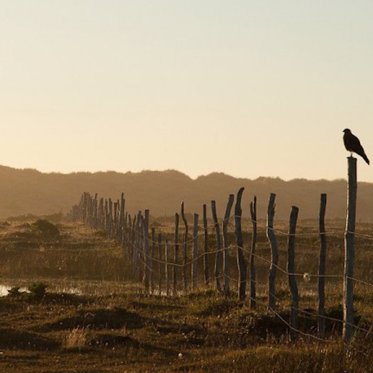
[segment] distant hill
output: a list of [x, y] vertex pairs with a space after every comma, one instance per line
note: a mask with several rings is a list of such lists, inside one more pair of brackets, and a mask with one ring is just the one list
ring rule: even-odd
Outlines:
[[[243, 213], [248, 217], [250, 200], [256, 195], [258, 199], [258, 214], [260, 219], [265, 217], [267, 203], [270, 191], [277, 194], [277, 202], [276, 219], [288, 219], [291, 205], [297, 205], [300, 209], [300, 219], [318, 219], [320, 192], [328, 193], [327, 219], [345, 218], [346, 204], [346, 180], [329, 181], [325, 180], [312, 181], [301, 179], [286, 181], [276, 178], [261, 177], [255, 180], [235, 178], [221, 173], [213, 173], [206, 176], [201, 176], [194, 180], [186, 175], [174, 170], [162, 171], [145, 171], [138, 173], [129, 172], [125, 173], [108, 172], [86, 173], [81, 172], [68, 174], [51, 173], [47, 174], [31, 169], [16, 169], [0, 166], [0, 218], [27, 214], [44, 215], [59, 212], [67, 213], [73, 204], [77, 203], [82, 192], [98, 193], [99, 196], [117, 198], [124, 192], [128, 209], [132, 212], [149, 208], [153, 216], [171, 215], [179, 210], [180, 202], [184, 199], [187, 212], [201, 212], [203, 203], [209, 203], [214, 198], [217, 202], [219, 216], [223, 215], [227, 199], [229, 193], [236, 193], [240, 186], [244, 186]], [[358, 193], [358, 221], [373, 221], [373, 183], [360, 183]]]

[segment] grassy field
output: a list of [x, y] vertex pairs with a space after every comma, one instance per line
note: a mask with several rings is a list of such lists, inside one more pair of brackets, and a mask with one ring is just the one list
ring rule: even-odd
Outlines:
[[[0, 298], [0, 372], [171, 372], [373, 372], [373, 333], [358, 333], [347, 351], [340, 339], [342, 310], [342, 285], [340, 279], [327, 279], [327, 316], [337, 320], [327, 320], [327, 339], [322, 341], [300, 334], [296, 340], [291, 340], [285, 321], [289, 319], [289, 296], [286, 276], [279, 274], [278, 291], [278, 315], [268, 312], [265, 307], [267, 300], [266, 287], [268, 264], [257, 260], [258, 308], [250, 311], [248, 304], [239, 303], [233, 291], [232, 297], [226, 298], [209, 289], [203, 288], [192, 293], [168, 298], [163, 296], [142, 294], [141, 285], [131, 281], [131, 267], [124, 250], [99, 232], [94, 232], [81, 225], [64, 222], [57, 223], [58, 232], [45, 225], [26, 220], [22, 221], [3, 222], [0, 226], [0, 273], [3, 290], [13, 288], [12, 294]], [[303, 222], [297, 248], [297, 271], [316, 273], [318, 260], [318, 239], [313, 222]], [[303, 332], [316, 337], [317, 282], [314, 278], [309, 282], [299, 281], [301, 298], [300, 307], [305, 313], [300, 316], [299, 328]], [[373, 323], [373, 292], [371, 287], [356, 283], [355, 291], [356, 324], [367, 330]], [[343, 227], [333, 222], [334, 233], [329, 236], [327, 270], [328, 274], [342, 274], [343, 262]], [[361, 235], [357, 240], [356, 277], [372, 282], [373, 242]], [[259, 235], [258, 254], [268, 259], [269, 251], [262, 228]], [[286, 238], [279, 235], [280, 251], [280, 265], [284, 267], [286, 260]], [[373, 226], [360, 225], [360, 234], [373, 232]], [[163, 228], [171, 233], [170, 222], [161, 221]], [[232, 278], [236, 276], [234, 271], [235, 259], [232, 251]], [[245, 244], [250, 245], [250, 234], [245, 234]], [[45, 295], [41, 290], [41, 283], [48, 285]], [[30, 286], [32, 293], [22, 292]], [[250, 231], [247, 223], [244, 231]], [[215, 244], [211, 234], [211, 246]]]

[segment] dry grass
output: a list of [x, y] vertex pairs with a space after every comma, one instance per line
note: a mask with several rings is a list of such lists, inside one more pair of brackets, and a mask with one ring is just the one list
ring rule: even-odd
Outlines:
[[76, 327], [67, 332], [67, 333], [64, 339], [63, 346], [64, 348], [69, 349], [76, 349], [80, 350], [86, 346], [88, 339], [88, 332], [84, 327], [80, 328], [81, 327]]
[[[27, 236], [28, 226], [18, 227], [14, 223], [1, 231], [0, 238], [0, 269], [3, 284], [26, 287], [33, 282], [45, 282], [48, 286], [46, 295], [39, 300], [26, 294], [0, 298], [0, 371], [28, 373], [65, 372], [101, 373], [132, 372], [272, 372], [332, 373], [353, 372], [362, 373], [373, 371], [373, 334], [358, 333], [348, 351], [340, 340], [341, 324], [337, 321], [327, 323], [327, 342], [321, 342], [302, 336], [295, 341], [290, 340], [287, 327], [280, 319], [266, 310], [266, 266], [258, 262], [258, 308], [254, 311], [249, 309], [248, 304], [240, 304], [235, 296], [226, 299], [210, 289], [201, 289], [190, 294], [172, 298], [155, 295], [141, 295], [137, 283], [124, 282], [127, 265], [122, 249], [113, 242], [83, 227], [66, 224], [59, 226], [61, 234], [58, 242]], [[310, 282], [300, 279], [301, 309], [312, 312], [300, 318], [300, 330], [316, 336], [317, 281], [312, 278]], [[368, 328], [373, 323], [373, 296], [369, 288], [360, 285], [356, 287], [355, 306], [360, 327]], [[297, 264], [302, 271], [313, 272], [317, 261], [317, 240], [299, 240]], [[356, 264], [356, 276], [372, 279], [372, 254], [369, 241], [360, 241]], [[327, 313], [337, 319], [341, 317], [341, 285], [339, 281], [327, 280]], [[328, 268], [331, 273], [340, 271], [341, 250], [339, 236], [329, 240]], [[279, 274], [278, 295], [280, 299], [278, 313], [285, 319], [289, 319], [289, 297], [286, 277]], [[280, 239], [282, 262], [285, 257], [284, 240]], [[62, 260], [66, 260], [62, 272], [57, 269]], [[35, 242], [46, 250], [40, 251], [38, 246], [33, 247]], [[249, 243], [250, 236], [246, 234], [245, 243]], [[263, 247], [263, 255], [269, 255]], [[11, 272], [14, 265], [18, 271]], [[53, 270], [45, 271], [46, 266]]]

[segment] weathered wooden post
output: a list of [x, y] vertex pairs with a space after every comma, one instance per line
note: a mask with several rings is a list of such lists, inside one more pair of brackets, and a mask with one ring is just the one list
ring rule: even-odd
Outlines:
[[224, 217], [223, 224], [223, 268], [224, 280], [223, 291], [226, 296], [228, 296], [230, 292], [229, 276], [228, 257], [229, 244], [228, 239], [228, 227], [231, 211], [234, 201], [234, 194], [230, 194], [228, 198], [228, 201]]
[[185, 229], [183, 247], [183, 282], [184, 292], [186, 293], [188, 289], [187, 272], [187, 251], [188, 231], [188, 224], [187, 220], [185, 216], [184, 205], [184, 201], [182, 201], [181, 206], [181, 216], [184, 223]]
[[193, 235], [193, 247], [192, 266], [191, 271], [192, 285], [192, 289], [196, 290], [197, 286], [197, 273], [198, 265], [197, 267], [198, 250], [198, 224], [199, 216], [198, 214], [194, 214]]
[[319, 271], [318, 284], [318, 293], [319, 297], [318, 312], [318, 334], [321, 338], [325, 336], [325, 281], [326, 257], [326, 251], [327, 245], [325, 227], [325, 216], [327, 200], [327, 194], [321, 194], [320, 202], [319, 223], [320, 247]]
[[85, 191], [82, 196], [82, 219], [84, 224], [88, 223], [87, 222], [88, 203], [87, 197], [87, 193]]
[[176, 296], [177, 294], [177, 276], [178, 272], [177, 268], [179, 260], [179, 214], [175, 213], [175, 227], [174, 248], [174, 255], [173, 276], [173, 295]]
[[241, 203], [242, 195], [244, 191], [243, 187], [239, 189], [237, 195], [235, 209], [235, 230], [237, 249], [237, 260], [239, 279], [238, 287], [239, 299], [240, 301], [244, 301], [246, 297], [246, 284], [247, 272], [246, 263], [243, 252], [243, 242], [241, 222], [242, 211], [241, 207]]
[[126, 246], [128, 251], [129, 257], [131, 261], [132, 265], [132, 267], [134, 267], [133, 252], [133, 244], [131, 240], [132, 236], [132, 218], [130, 214], [129, 213], [127, 217], [128, 219], [128, 226], [129, 228], [127, 234], [126, 242]]
[[113, 227], [113, 203], [110, 197], [109, 199], [109, 222], [108, 220], [109, 226], [108, 235], [111, 236]]
[[104, 227], [106, 228], [104, 228], [106, 235], [108, 235], [109, 229], [109, 208], [108, 201], [109, 200], [105, 199], [105, 218]]
[[155, 275], [154, 277], [155, 271], [155, 265], [154, 267], [155, 259], [155, 229], [153, 226], [151, 229], [151, 251], [149, 261], [149, 266], [150, 266], [149, 270], [149, 274], [150, 290], [152, 294], [154, 293], [155, 285]]
[[169, 264], [168, 266], [169, 258], [169, 244], [167, 239], [166, 238], [165, 247], [165, 273], [166, 291], [166, 296], [169, 296], [170, 294], [170, 281]]
[[[135, 278], [137, 271], [136, 273], [137, 267], [136, 269], [137, 262], [137, 258], [136, 241], [136, 223], [137, 217], [135, 213], [132, 221], [130, 221], [131, 225], [131, 229], [130, 244], [132, 252], [133, 271], [133, 275]], [[131, 215], [130, 218], [131, 220]]]
[[[292, 328], [297, 329], [298, 323], [298, 319], [299, 297], [298, 290], [295, 272], [295, 240], [296, 228], [299, 208], [292, 206], [289, 223], [288, 242], [288, 260], [287, 267], [289, 286], [290, 291], [291, 295], [291, 309], [290, 324]], [[294, 339], [295, 337], [294, 330], [291, 330], [291, 334]]]
[[100, 198], [99, 202], [98, 213], [98, 221], [99, 227], [102, 231], [104, 228], [104, 219], [105, 221], [104, 214], [104, 202], [103, 198]]
[[119, 220], [119, 225], [118, 238], [119, 238], [121, 243], [123, 244], [124, 242], [124, 229], [126, 224], [125, 213], [125, 204], [124, 193], [121, 193], [120, 205]]
[[251, 246], [250, 259], [250, 306], [252, 309], [256, 307], [256, 279], [255, 256], [256, 251], [257, 233], [257, 199], [255, 195], [253, 200], [250, 204], [250, 208], [251, 218], [253, 229]]
[[84, 215], [85, 213], [85, 193], [82, 193], [79, 204], [79, 220], [84, 223], [85, 219]]
[[204, 277], [205, 285], [208, 286], [209, 284], [209, 268], [208, 247], [208, 235], [207, 214], [207, 205], [203, 203], [203, 216], [204, 236], [204, 258], [203, 262], [204, 268]]
[[159, 268], [158, 266], [159, 271], [158, 276], [159, 274], [158, 283], [158, 290], [160, 296], [162, 293], [162, 285], [163, 281], [162, 274], [162, 262], [163, 258], [162, 251], [162, 235], [160, 232], [158, 235], [158, 250]]
[[269, 271], [268, 294], [268, 308], [274, 310], [276, 307], [276, 278], [278, 262], [278, 248], [277, 239], [274, 231], [273, 226], [275, 211], [275, 204], [276, 194], [272, 193], [270, 195], [267, 213], [267, 224], [266, 234], [268, 239], [270, 243], [271, 251], [271, 263]]
[[118, 202], [114, 202], [114, 211], [113, 224], [113, 228], [111, 234], [111, 235], [113, 238], [117, 238], [118, 222]]
[[93, 225], [94, 229], [97, 229], [98, 225], [98, 194], [96, 193], [94, 198], [93, 207]]
[[351, 156], [352, 157], [348, 157], [348, 189], [347, 210], [346, 227], [344, 243], [345, 247], [344, 273], [343, 282], [343, 337], [347, 344], [351, 340], [353, 333], [354, 318], [353, 311], [353, 275], [355, 251], [354, 242], [355, 233], [356, 215], [357, 185], [357, 159]]
[[124, 245], [127, 241], [128, 237], [128, 215], [129, 215], [127, 211], [125, 211], [124, 223], [123, 228], [123, 243]]
[[211, 202], [212, 216], [214, 224], [216, 236], [216, 246], [215, 263], [214, 272], [216, 288], [220, 293], [222, 291], [220, 279], [222, 263], [222, 247], [221, 240], [220, 227], [218, 221], [216, 209], [216, 202], [217, 201], [213, 200]]
[[143, 261], [144, 259], [143, 279], [145, 291], [147, 293], [149, 293], [150, 275], [150, 269], [151, 271], [150, 265], [149, 244], [149, 211], [147, 208], [144, 212], [143, 227]]
[[135, 247], [137, 252], [136, 261], [137, 261], [136, 268], [138, 272], [139, 283], [140, 282], [141, 283], [143, 279], [143, 273], [141, 263], [142, 265], [142, 260], [144, 260], [143, 255], [143, 235], [142, 231], [143, 227], [143, 217], [141, 211], [139, 211], [137, 215], [136, 226], [136, 242]]

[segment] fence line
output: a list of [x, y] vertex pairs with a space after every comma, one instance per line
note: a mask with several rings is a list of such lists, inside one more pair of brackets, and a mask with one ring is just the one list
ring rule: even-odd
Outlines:
[[[331, 278], [347, 280], [367, 286], [373, 286], [369, 281], [356, 278], [350, 275], [325, 274], [325, 270], [317, 273], [302, 273], [295, 270], [295, 257], [292, 265], [285, 269], [277, 263], [279, 257], [273, 256], [269, 259], [259, 254], [256, 250], [270, 250], [276, 235], [286, 237], [291, 248], [289, 255], [300, 245], [295, 242], [296, 237], [317, 237], [321, 239], [330, 235], [343, 233], [338, 229], [322, 230], [320, 227], [318, 232], [296, 232], [294, 223], [292, 229], [287, 232], [273, 227], [274, 205], [275, 195], [271, 193], [273, 214], [271, 223], [268, 219], [265, 228], [268, 242], [265, 246], [261, 243], [256, 245], [256, 230], [264, 227], [256, 218], [253, 202], [251, 206], [251, 219], [243, 219], [240, 204], [243, 191], [242, 187], [238, 193], [234, 214], [230, 216], [230, 209], [235, 196], [230, 194], [225, 219], [218, 219], [216, 215], [216, 203], [212, 200], [213, 224], [207, 224], [206, 207], [204, 204], [203, 229], [198, 230], [198, 214], [194, 215], [193, 235], [188, 235], [188, 224], [184, 211], [184, 203], [182, 203], [181, 217], [184, 223], [185, 229], [179, 229], [179, 214], [175, 214], [175, 231], [165, 234], [165, 240], [160, 232], [156, 240], [156, 227], [152, 227], [149, 235], [149, 210], [130, 215], [125, 209], [125, 201], [123, 193], [118, 201], [98, 199], [96, 194], [94, 198], [88, 193], [83, 193], [79, 204], [73, 207], [71, 214], [75, 220], [81, 220], [92, 228], [104, 230], [107, 235], [120, 243], [131, 261], [134, 278], [143, 283], [146, 293], [154, 293], [156, 280], [158, 275], [158, 292], [162, 293], [162, 287], [166, 287], [166, 294], [177, 295], [182, 286], [185, 293], [197, 286], [197, 273], [204, 274], [204, 284], [209, 285], [209, 261], [215, 260], [213, 282], [217, 291], [226, 295], [230, 294], [229, 281], [236, 284], [241, 301], [250, 300], [250, 307], [254, 308], [256, 304], [267, 306], [269, 311], [283, 319], [276, 311], [276, 303], [282, 301], [276, 295], [275, 287], [276, 276], [269, 277], [269, 289], [267, 293], [270, 300], [268, 306], [256, 299], [256, 286], [258, 282], [253, 273], [255, 269], [255, 258], [269, 265], [269, 273], [275, 274], [275, 269], [288, 276], [291, 281], [290, 291], [293, 295], [291, 323], [283, 320], [291, 332], [295, 332], [320, 340], [325, 340], [321, 329], [318, 337], [301, 331], [296, 327], [297, 313], [316, 316], [321, 320], [328, 320], [338, 322], [353, 330], [367, 333], [371, 330], [359, 327], [352, 322], [327, 316], [320, 311], [323, 306], [319, 306], [319, 312], [315, 314], [301, 309], [298, 304], [297, 277], [302, 277], [308, 282], [311, 278], [326, 279]], [[253, 226], [251, 249], [243, 246], [241, 221], [251, 222]], [[228, 254], [236, 251], [239, 267], [236, 272], [240, 279], [234, 279], [229, 275]], [[373, 235], [358, 232], [344, 230], [345, 237], [351, 235], [373, 240]], [[213, 242], [217, 245], [215, 249], [209, 250], [210, 245], [208, 231], [216, 236]], [[246, 273], [246, 257], [250, 259], [250, 279]], [[250, 282], [250, 294], [246, 294], [246, 282]], [[183, 248], [183, 257], [179, 258], [178, 248]], [[227, 242], [235, 237], [237, 241], [235, 244]], [[196, 269], [203, 264], [204, 272]], [[200, 246], [199, 240], [204, 240], [204, 245]], [[228, 231], [228, 227], [234, 227], [233, 231]], [[199, 252], [199, 246], [206, 250]], [[234, 219], [234, 224], [230, 223], [230, 218]], [[224, 278], [224, 286], [219, 282]], [[223, 233], [219, 230], [222, 223]], [[319, 297], [321, 297], [321, 291], [319, 286]], [[191, 257], [188, 259], [188, 249]], [[183, 286], [180, 278], [182, 274]]]

